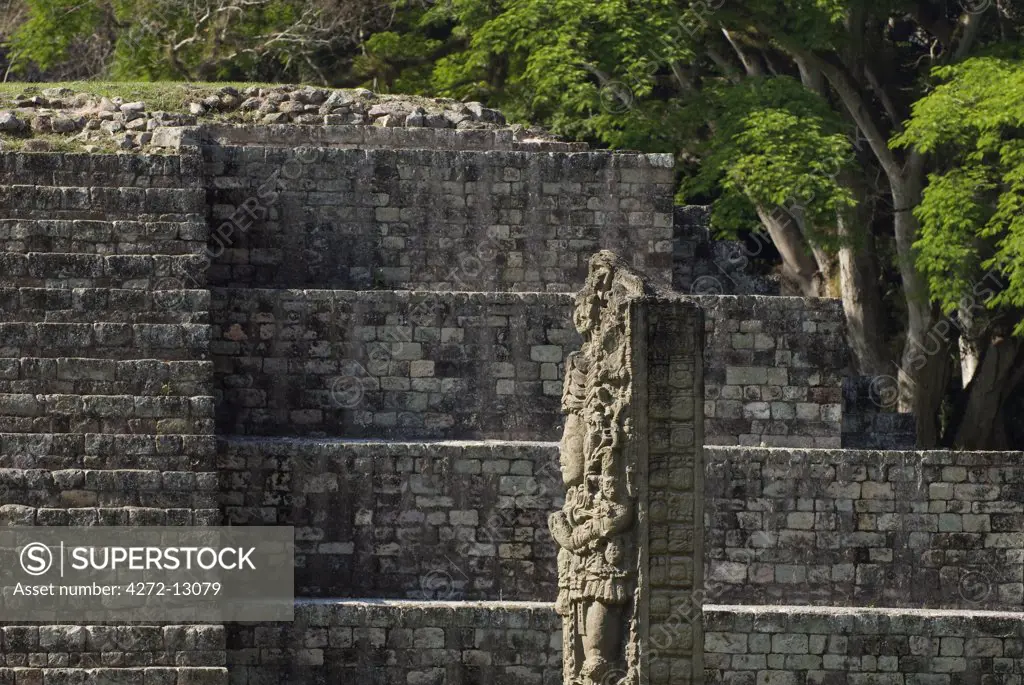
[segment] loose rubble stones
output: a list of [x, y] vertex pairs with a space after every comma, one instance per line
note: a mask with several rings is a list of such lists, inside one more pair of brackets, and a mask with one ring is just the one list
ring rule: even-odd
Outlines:
[[22, 130], [27, 124], [18, 118], [14, 113], [5, 111], [0, 111], [0, 131], [16, 132]]
[[[76, 92], [66, 87], [45, 88], [38, 94], [20, 96], [6, 102], [0, 101], [0, 133], [18, 136], [41, 134], [70, 135], [79, 142], [130, 150], [143, 146], [152, 137], [143, 135], [159, 127], [196, 125], [206, 120], [233, 123], [330, 125], [373, 125], [378, 126], [471, 129], [494, 129], [507, 127], [505, 115], [478, 102], [463, 103], [452, 100], [399, 95], [377, 95], [366, 89], [335, 90], [308, 86], [279, 85], [275, 86], [252, 86], [240, 90], [231, 86], [195, 90], [191, 95], [185, 89], [180, 112], [151, 111], [144, 100], [128, 101]], [[538, 131], [537, 137], [556, 138]]]

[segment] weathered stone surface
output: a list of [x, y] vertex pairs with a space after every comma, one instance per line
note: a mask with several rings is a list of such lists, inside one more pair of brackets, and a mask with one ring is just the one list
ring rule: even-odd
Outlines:
[[[382, 597], [402, 599], [543, 601], [556, 593], [555, 547], [546, 533], [546, 514], [561, 501], [561, 485], [553, 446], [492, 441], [448, 443], [238, 438], [221, 441], [219, 466], [227, 520], [236, 525], [295, 525], [303, 539], [297, 551], [296, 584], [300, 596], [333, 597]], [[362, 572], [368, 559], [374, 559], [375, 573]]]
[[[702, 395], [702, 316], [692, 302], [664, 297], [611, 252], [600, 252], [591, 259], [587, 281], [576, 297], [573, 319], [583, 339], [582, 349], [567, 359], [562, 406], [567, 415], [561, 446], [560, 465], [567, 492], [564, 507], [550, 516], [549, 527], [558, 546], [559, 590], [555, 609], [563, 618], [563, 683], [628, 685], [667, 682], [672, 675], [660, 666], [674, 660], [676, 678], [693, 679], [701, 674], [701, 631], [692, 627], [669, 646], [651, 637], [676, 619], [663, 608], [661, 598], [671, 593], [684, 600], [693, 598], [701, 564], [698, 529], [703, 502], [693, 492], [701, 483], [702, 416], [694, 410], [695, 397]], [[684, 607], [699, 614], [698, 600]]]
[[[330, 433], [344, 429], [346, 436], [489, 437], [556, 440], [559, 384], [550, 382], [562, 374], [562, 357], [580, 344], [571, 326], [571, 296], [558, 294], [452, 294], [440, 298], [423, 292], [404, 296], [386, 292], [261, 291], [234, 289], [214, 290], [214, 309], [226, 324], [214, 330], [214, 352], [221, 361], [218, 382], [228, 394], [241, 384], [260, 392], [221, 415], [226, 431], [283, 435], [297, 428], [286, 423], [291, 411], [310, 410], [302, 434]], [[777, 327], [782, 320], [797, 326], [801, 320], [828, 321], [820, 336], [803, 336], [776, 366], [759, 368], [765, 378], [784, 385], [748, 386], [720, 383], [740, 365], [774, 358], [743, 350], [723, 355], [720, 347], [705, 347], [706, 388], [703, 408], [710, 427], [709, 443], [764, 442], [770, 445], [839, 446], [840, 421], [822, 419], [822, 408], [840, 396], [841, 373], [811, 371], [800, 359], [829, 359], [842, 354], [821, 348], [833, 339], [833, 318], [843, 314], [833, 300], [805, 303], [797, 298], [700, 298], [708, 339], [723, 344], [742, 326]], [[781, 394], [771, 421], [742, 413], [759, 404], [764, 390]], [[413, 376], [412, 363], [433, 363], [433, 377]], [[290, 322], [275, 313], [288, 301]], [[536, 321], [534, 328], [523, 331], [521, 321]], [[265, 359], [262, 368], [252, 367], [252, 358]], [[781, 406], [796, 407], [789, 420]], [[742, 393], [755, 391], [758, 396], [745, 399]], [[296, 361], [285, 363], [284, 351]]]
[[355, 682], [370, 673], [394, 683], [467, 683], [471, 682], [518, 683], [556, 683], [560, 674], [557, 618], [548, 603], [495, 603], [486, 605], [337, 601], [313, 604], [302, 602], [296, 606], [296, 622], [229, 626], [227, 661], [232, 676], [259, 682], [317, 683], [336, 676]]
[[[206, 195], [182, 158], [57, 155], [5, 155], [0, 164], [4, 184], [0, 188], [0, 327], [0, 522], [22, 525], [217, 525], [221, 516], [213, 435], [212, 365], [208, 360], [210, 299], [198, 253], [205, 249], [207, 231], [202, 218]], [[153, 683], [226, 685], [224, 626], [44, 625], [27, 627], [3, 626], [1, 683]], [[48, 120], [55, 133], [79, 127], [80, 120], [62, 115]], [[172, 636], [186, 633], [204, 637], [188, 643]], [[138, 114], [131, 103], [122, 110]]]
[[753, 604], [812, 604], [1014, 610], [1024, 601], [1024, 560], [1019, 549], [995, 532], [1018, 535], [1024, 532], [1024, 510], [1017, 484], [1024, 476], [1019, 453], [891, 452], [840, 450], [822, 451], [721, 448], [707, 450], [706, 527], [707, 581], [714, 590], [708, 601]]
[[[24, 98], [25, 113], [0, 118], [0, 128], [28, 118], [41, 133], [86, 128], [80, 140], [133, 150], [150, 139], [171, 154], [0, 153], [0, 522], [19, 525], [138, 524], [270, 523], [297, 526], [299, 593], [421, 600], [491, 600], [487, 605], [363, 603], [343, 610], [310, 603], [296, 625], [221, 626], [4, 626], [0, 682], [225, 683], [227, 658], [237, 682], [557, 682], [561, 637], [550, 605], [506, 605], [501, 600], [552, 600], [558, 591], [554, 546], [543, 516], [564, 503], [552, 480], [557, 449], [549, 443], [487, 443], [486, 438], [555, 439], [566, 357], [582, 343], [572, 324], [572, 291], [582, 283], [586, 258], [599, 247], [616, 247], [658, 279], [695, 282], [729, 257], [720, 245], [700, 259], [697, 221], [673, 219], [671, 156], [606, 153], [501, 126], [500, 116], [476, 103], [400, 103], [365, 92], [228, 86], [195, 102], [199, 115], [148, 111], [117, 99], [91, 103], [60, 92]], [[649, 570], [650, 683], [689, 682], [700, 663], [699, 583], [707, 557], [706, 591], [743, 603], [814, 602], [1014, 609], [1022, 601], [1019, 455], [762, 450], [753, 446], [838, 448], [841, 432], [898, 431], [905, 427], [884, 411], [847, 422], [840, 388], [846, 364], [839, 302], [793, 298], [696, 296], [705, 312], [704, 392], [699, 394], [692, 320], [657, 308], [647, 321], [648, 419], [666, 428], [646, 431], [650, 483], [659, 489], [645, 501]], [[1020, 671], [1021, 649], [1008, 616], [790, 610], [709, 610], [705, 682], [955, 685], [957, 677]], [[270, 115], [295, 122], [262, 128], [197, 122], [200, 115], [235, 112], [249, 119]], [[702, 416], [709, 442], [747, 446], [699, 473]], [[762, 289], [729, 262], [730, 293]], [[137, 648], [119, 652], [109, 645], [109, 629], [126, 630]], [[395, 127], [361, 126], [376, 104]], [[403, 442], [340, 442], [337, 437], [386, 437]], [[249, 434], [214, 442], [215, 412], [223, 432]], [[408, 442], [436, 438], [480, 438], [480, 442]]]
[[[321, 146], [299, 158], [288, 148], [204, 147], [215, 195], [212, 230], [224, 232], [227, 252], [211, 271], [212, 283], [225, 286], [366, 289], [417, 289], [470, 291], [571, 291], [584, 280], [587, 258], [602, 247], [630, 255], [634, 265], [667, 281], [671, 264], [671, 169], [655, 166], [652, 155], [613, 155], [603, 152], [535, 154], [524, 151], [443, 149], [471, 136], [452, 133], [452, 141], [423, 137], [421, 147], [440, 149], [333, 149]], [[412, 144], [431, 131], [375, 129], [350, 138], [361, 147]], [[337, 252], [348, 256], [340, 261], [323, 257]], [[342, 225], [345, 231], [325, 231], [322, 227]]]
[[14, 132], [22, 130], [27, 125], [19, 119], [14, 112], [0, 111], [0, 130]]
[[704, 619], [707, 635], [704, 678], [706, 683], [866, 683], [893, 685], [950, 683], [968, 674], [996, 678], [1024, 664], [1020, 640], [1013, 628], [1024, 616], [1020, 612], [1006, 613], [918, 611], [912, 614], [900, 609], [865, 609], [705, 605]]

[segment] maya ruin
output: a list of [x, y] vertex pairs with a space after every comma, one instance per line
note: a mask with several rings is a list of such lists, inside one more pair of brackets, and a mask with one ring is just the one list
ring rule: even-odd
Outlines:
[[296, 123], [241, 123], [162, 117], [129, 107], [120, 151], [0, 150], [0, 521], [9, 526], [294, 526], [294, 621], [99, 623], [6, 621], [0, 628], [0, 685], [371, 685], [1020, 685], [1024, 667], [1024, 454], [914, 450], [914, 418], [877, 401], [877, 386], [851, 373], [839, 300], [783, 296], [768, 282], [724, 259], [731, 245], [709, 239], [706, 207], [676, 207], [673, 156], [604, 151], [507, 126], [492, 109], [419, 111], [391, 102], [373, 112], [372, 94], [318, 95], [308, 90], [280, 91]]

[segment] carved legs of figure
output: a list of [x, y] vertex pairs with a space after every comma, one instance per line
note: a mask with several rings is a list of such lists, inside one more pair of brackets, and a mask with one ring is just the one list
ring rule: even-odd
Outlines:
[[581, 636], [584, 657], [584, 661], [581, 672], [587, 685], [616, 685], [616, 683], [607, 681], [608, 676], [619, 668], [617, 661], [621, 651], [623, 612], [623, 606], [612, 606], [596, 601], [588, 600], [584, 608], [586, 632]]

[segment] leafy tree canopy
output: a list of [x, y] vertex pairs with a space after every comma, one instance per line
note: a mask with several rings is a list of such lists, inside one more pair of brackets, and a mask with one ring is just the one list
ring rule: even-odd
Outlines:
[[[921, 204], [914, 210], [921, 223], [921, 235], [917, 242], [919, 266], [928, 278], [931, 292], [947, 313], [957, 311], [965, 297], [970, 301], [979, 282], [991, 271], [994, 283], [1006, 284], [988, 303], [991, 308], [1004, 307], [1015, 309], [1024, 307], [1024, 60], [1012, 57], [984, 56], [934, 70], [935, 76], [943, 82], [915, 104], [906, 130], [893, 138], [896, 146], [913, 146], [935, 157], [938, 170], [930, 174]], [[1016, 322], [1015, 332], [1024, 336], [1024, 321]]]

